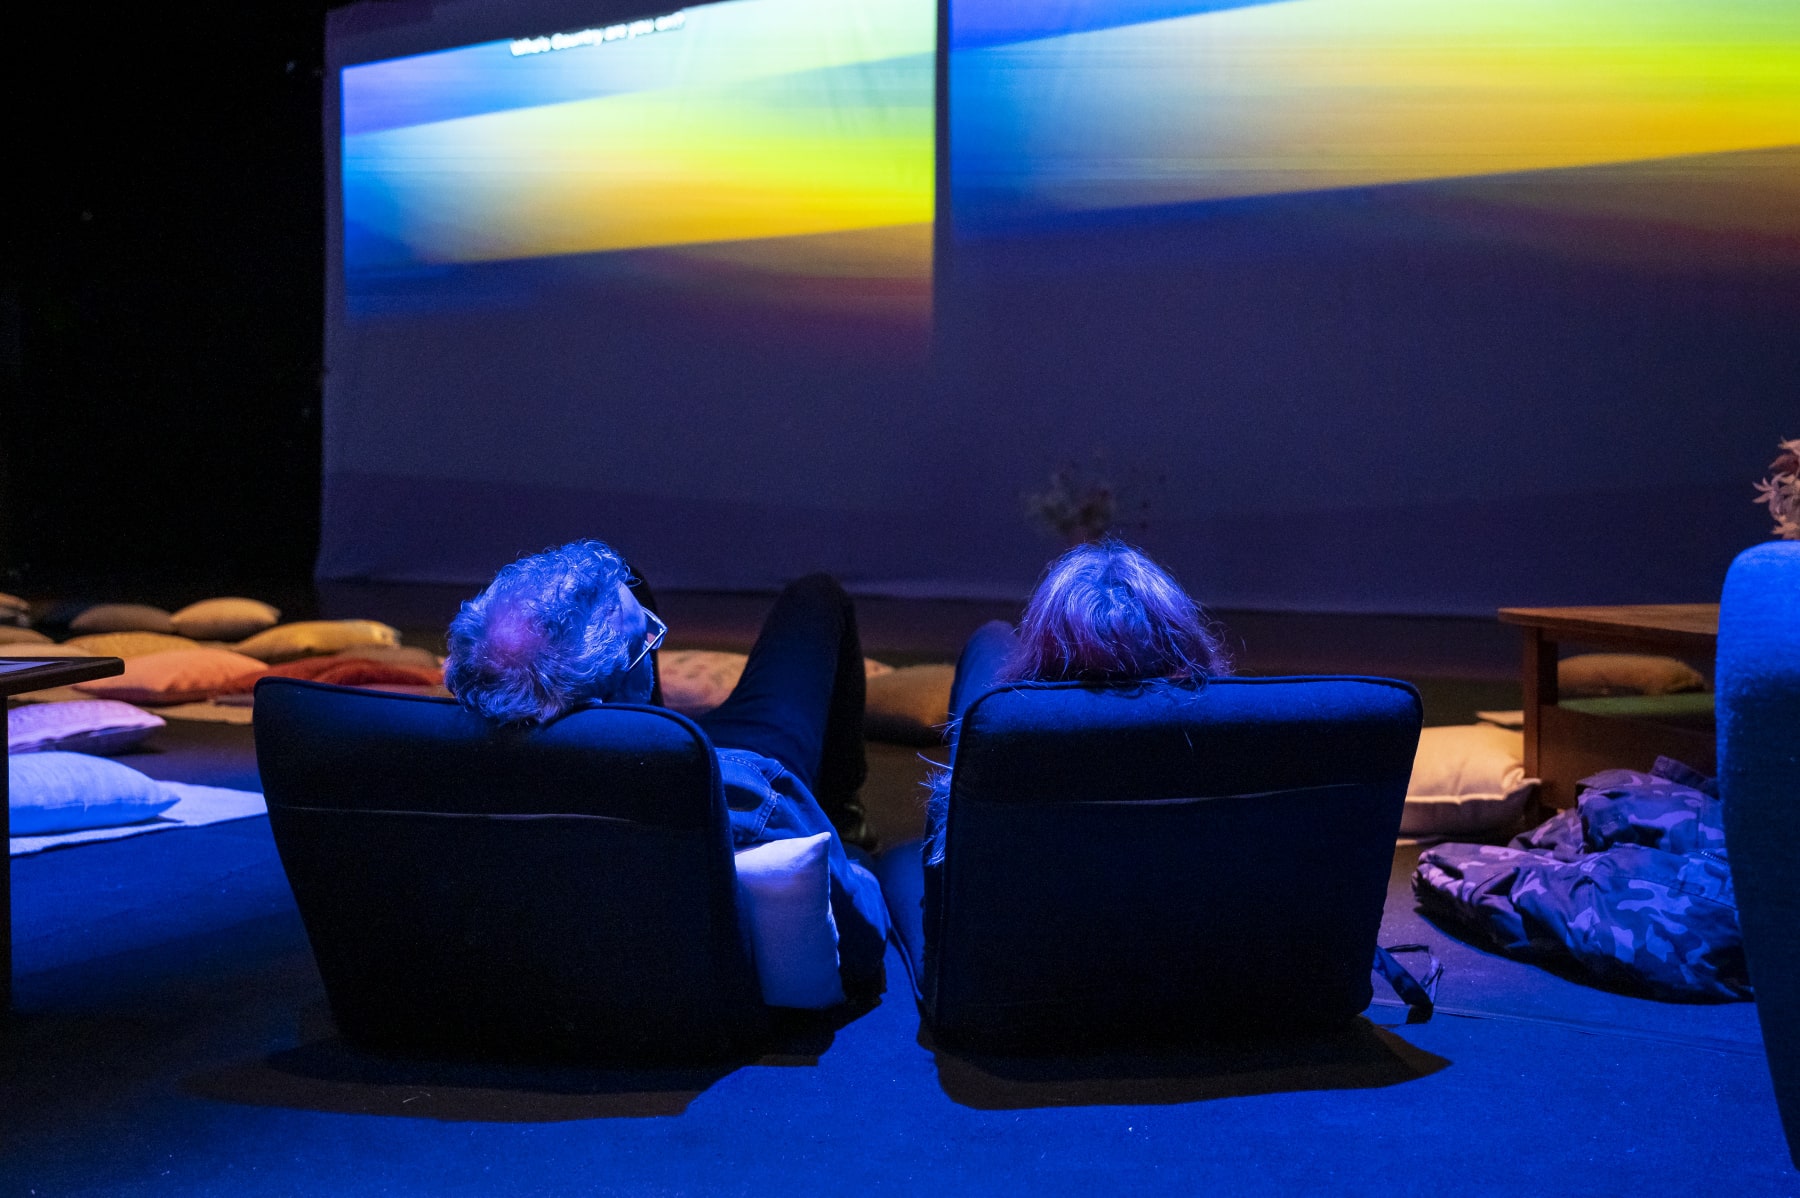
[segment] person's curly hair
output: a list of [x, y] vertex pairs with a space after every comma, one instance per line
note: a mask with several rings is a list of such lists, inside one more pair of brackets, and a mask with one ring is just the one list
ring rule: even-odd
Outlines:
[[628, 663], [631, 648], [619, 628], [619, 586], [632, 578], [622, 556], [598, 540], [574, 542], [520, 559], [503, 568], [480, 594], [465, 602], [449, 627], [445, 685], [464, 707], [500, 724], [546, 723], [593, 698], [604, 698], [614, 676]]

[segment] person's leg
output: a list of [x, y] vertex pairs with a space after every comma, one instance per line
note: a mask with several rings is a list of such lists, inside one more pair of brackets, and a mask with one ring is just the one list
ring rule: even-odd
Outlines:
[[1018, 643], [1013, 625], [997, 620], [983, 625], [967, 641], [957, 663], [950, 697], [949, 714], [953, 724], [961, 719], [969, 703], [975, 698], [997, 684], [1000, 671]]
[[716, 745], [750, 750], [777, 760], [808, 785], [847, 841], [859, 843], [869, 839], [855, 795], [868, 773], [863, 741], [864, 669], [853, 604], [840, 585], [828, 575], [814, 574], [790, 584], [777, 600], [751, 650], [741, 679], [723, 704], [697, 721]]

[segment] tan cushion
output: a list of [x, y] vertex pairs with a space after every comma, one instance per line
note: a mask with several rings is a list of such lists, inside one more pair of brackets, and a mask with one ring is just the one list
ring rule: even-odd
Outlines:
[[109, 654], [99, 654], [82, 646], [67, 644], [42, 644], [33, 642], [0, 646], [0, 656], [9, 656], [39, 658], [70, 658], [77, 657], [110, 656]]
[[399, 645], [399, 632], [388, 625], [371, 620], [349, 619], [295, 622], [270, 628], [239, 643], [235, 648], [238, 653], [271, 663], [309, 656], [339, 653], [353, 648], [379, 646], [394, 647]]
[[661, 685], [664, 706], [690, 716], [710, 711], [725, 700], [741, 676], [747, 659], [746, 654], [695, 650], [662, 651], [658, 656], [658, 675]]
[[426, 649], [410, 646], [387, 646], [371, 645], [353, 647], [340, 652], [337, 657], [379, 662], [385, 664], [431, 670], [442, 666], [442, 658]]
[[63, 643], [68, 646], [84, 649], [97, 656], [114, 656], [128, 659], [171, 651], [197, 648], [196, 643], [188, 638], [151, 632], [117, 632], [74, 637]]
[[35, 645], [46, 645], [51, 643], [51, 638], [34, 630], [10, 625], [0, 625], [0, 645], [10, 646]]
[[1617, 653], [1596, 653], [1571, 656], [1558, 664], [1558, 689], [1561, 697], [1574, 698], [1631, 695], [1661, 695], [1706, 690], [1705, 676], [1684, 662], [1665, 656]]
[[16, 620], [29, 614], [29, 602], [19, 597], [8, 593], [0, 592], [0, 620]]
[[1400, 831], [1406, 836], [1449, 837], [1504, 829], [1518, 819], [1538, 782], [1526, 777], [1523, 765], [1523, 733], [1484, 724], [1426, 728], [1422, 731], [1409, 784]]
[[136, 631], [169, 634], [175, 632], [169, 613], [161, 608], [140, 604], [106, 603], [87, 608], [69, 623], [69, 631], [80, 634], [92, 634]]
[[[658, 674], [665, 706], [691, 716], [702, 714], [715, 708], [727, 698], [740, 679], [748, 657], [741, 653], [698, 650], [665, 650], [658, 655]], [[864, 658], [865, 678], [871, 678], [895, 672], [893, 667], [870, 658]]]
[[922, 745], [942, 743], [955, 667], [947, 664], [931, 664], [899, 668], [868, 678], [865, 717], [865, 735], [870, 739]]
[[150, 706], [195, 702], [210, 698], [227, 686], [251, 674], [264, 671], [266, 667], [257, 660], [225, 650], [193, 647], [128, 659], [123, 675], [76, 684], [76, 689], [95, 696]]
[[170, 619], [176, 633], [198, 640], [238, 641], [279, 624], [280, 610], [258, 600], [234, 597], [222, 597], [195, 602], [173, 613]]

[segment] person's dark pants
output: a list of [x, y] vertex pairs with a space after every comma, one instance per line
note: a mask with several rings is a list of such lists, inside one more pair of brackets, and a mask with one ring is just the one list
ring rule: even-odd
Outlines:
[[853, 603], [839, 583], [827, 574], [814, 574], [789, 584], [779, 596], [749, 654], [739, 682], [724, 703], [696, 721], [716, 746], [749, 750], [780, 762], [811, 790], [846, 842], [867, 848], [872, 839], [855, 796], [868, 774], [863, 735], [865, 674]]

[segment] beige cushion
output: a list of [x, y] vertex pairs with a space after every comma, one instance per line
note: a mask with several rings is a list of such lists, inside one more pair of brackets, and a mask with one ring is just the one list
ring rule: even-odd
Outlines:
[[70, 638], [64, 645], [87, 650], [96, 656], [114, 656], [128, 659], [171, 651], [190, 649], [198, 647], [191, 639], [172, 635], [149, 632], [119, 632], [97, 634]]
[[[702, 714], [715, 708], [727, 698], [741, 677], [748, 658], [744, 653], [698, 650], [666, 650], [658, 654], [658, 678], [661, 684], [664, 706], [690, 716]], [[864, 658], [865, 678], [873, 678], [895, 672], [893, 667], [870, 658]]]
[[81, 646], [69, 644], [42, 644], [33, 642], [0, 646], [0, 656], [10, 656], [40, 658], [64, 658], [102, 656], [110, 656], [110, 654], [100, 654]]
[[1558, 664], [1558, 689], [1561, 697], [1576, 698], [1627, 695], [1662, 695], [1707, 690], [1705, 677], [1686, 663], [1667, 656], [1617, 653], [1596, 653], [1571, 656]]
[[76, 689], [93, 696], [150, 706], [195, 702], [208, 699], [236, 681], [266, 668], [262, 662], [225, 650], [193, 647], [127, 659], [122, 675], [75, 684]]
[[198, 640], [239, 641], [278, 624], [280, 617], [279, 609], [255, 599], [224, 597], [199, 601], [176, 611], [170, 618], [174, 632]]
[[28, 628], [0, 624], [0, 645], [16, 647], [29, 644], [35, 646], [51, 644], [51, 638]]
[[68, 624], [71, 632], [82, 634], [93, 634], [117, 632], [148, 632], [168, 634], [175, 632], [169, 613], [163, 609], [147, 605], [108, 603], [87, 608]]
[[724, 701], [739, 680], [747, 660], [746, 654], [695, 650], [662, 651], [658, 656], [658, 677], [661, 684], [664, 706], [692, 717], [711, 710]]
[[1484, 724], [1423, 728], [1409, 785], [1400, 831], [1403, 836], [1450, 837], [1502, 830], [1518, 819], [1538, 782], [1524, 774], [1522, 733]]
[[272, 627], [239, 643], [235, 648], [238, 653], [271, 663], [309, 656], [339, 653], [357, 647], [395, 647], [399, 645], [399, 632], [391, 626], [371, 620], [349, 619], [298, 622]]
[[378, 662], [383, 664], [431, 670], [442, 666], [442, 658], [426, 649], [409, 646], [387, 646], [371, 645], [354, 647], [341, 652], [336, 656]]
[[8, 593], [0, 592], [0, 622], [16, 622], [24, 620], [29, 615], [29, 602], [19, 597]]
[[955, 667], [947, 664], [931, 664], [897, 668], [868, 679], [864, 734], [870, 739], [924, 745], [942, 743]]

